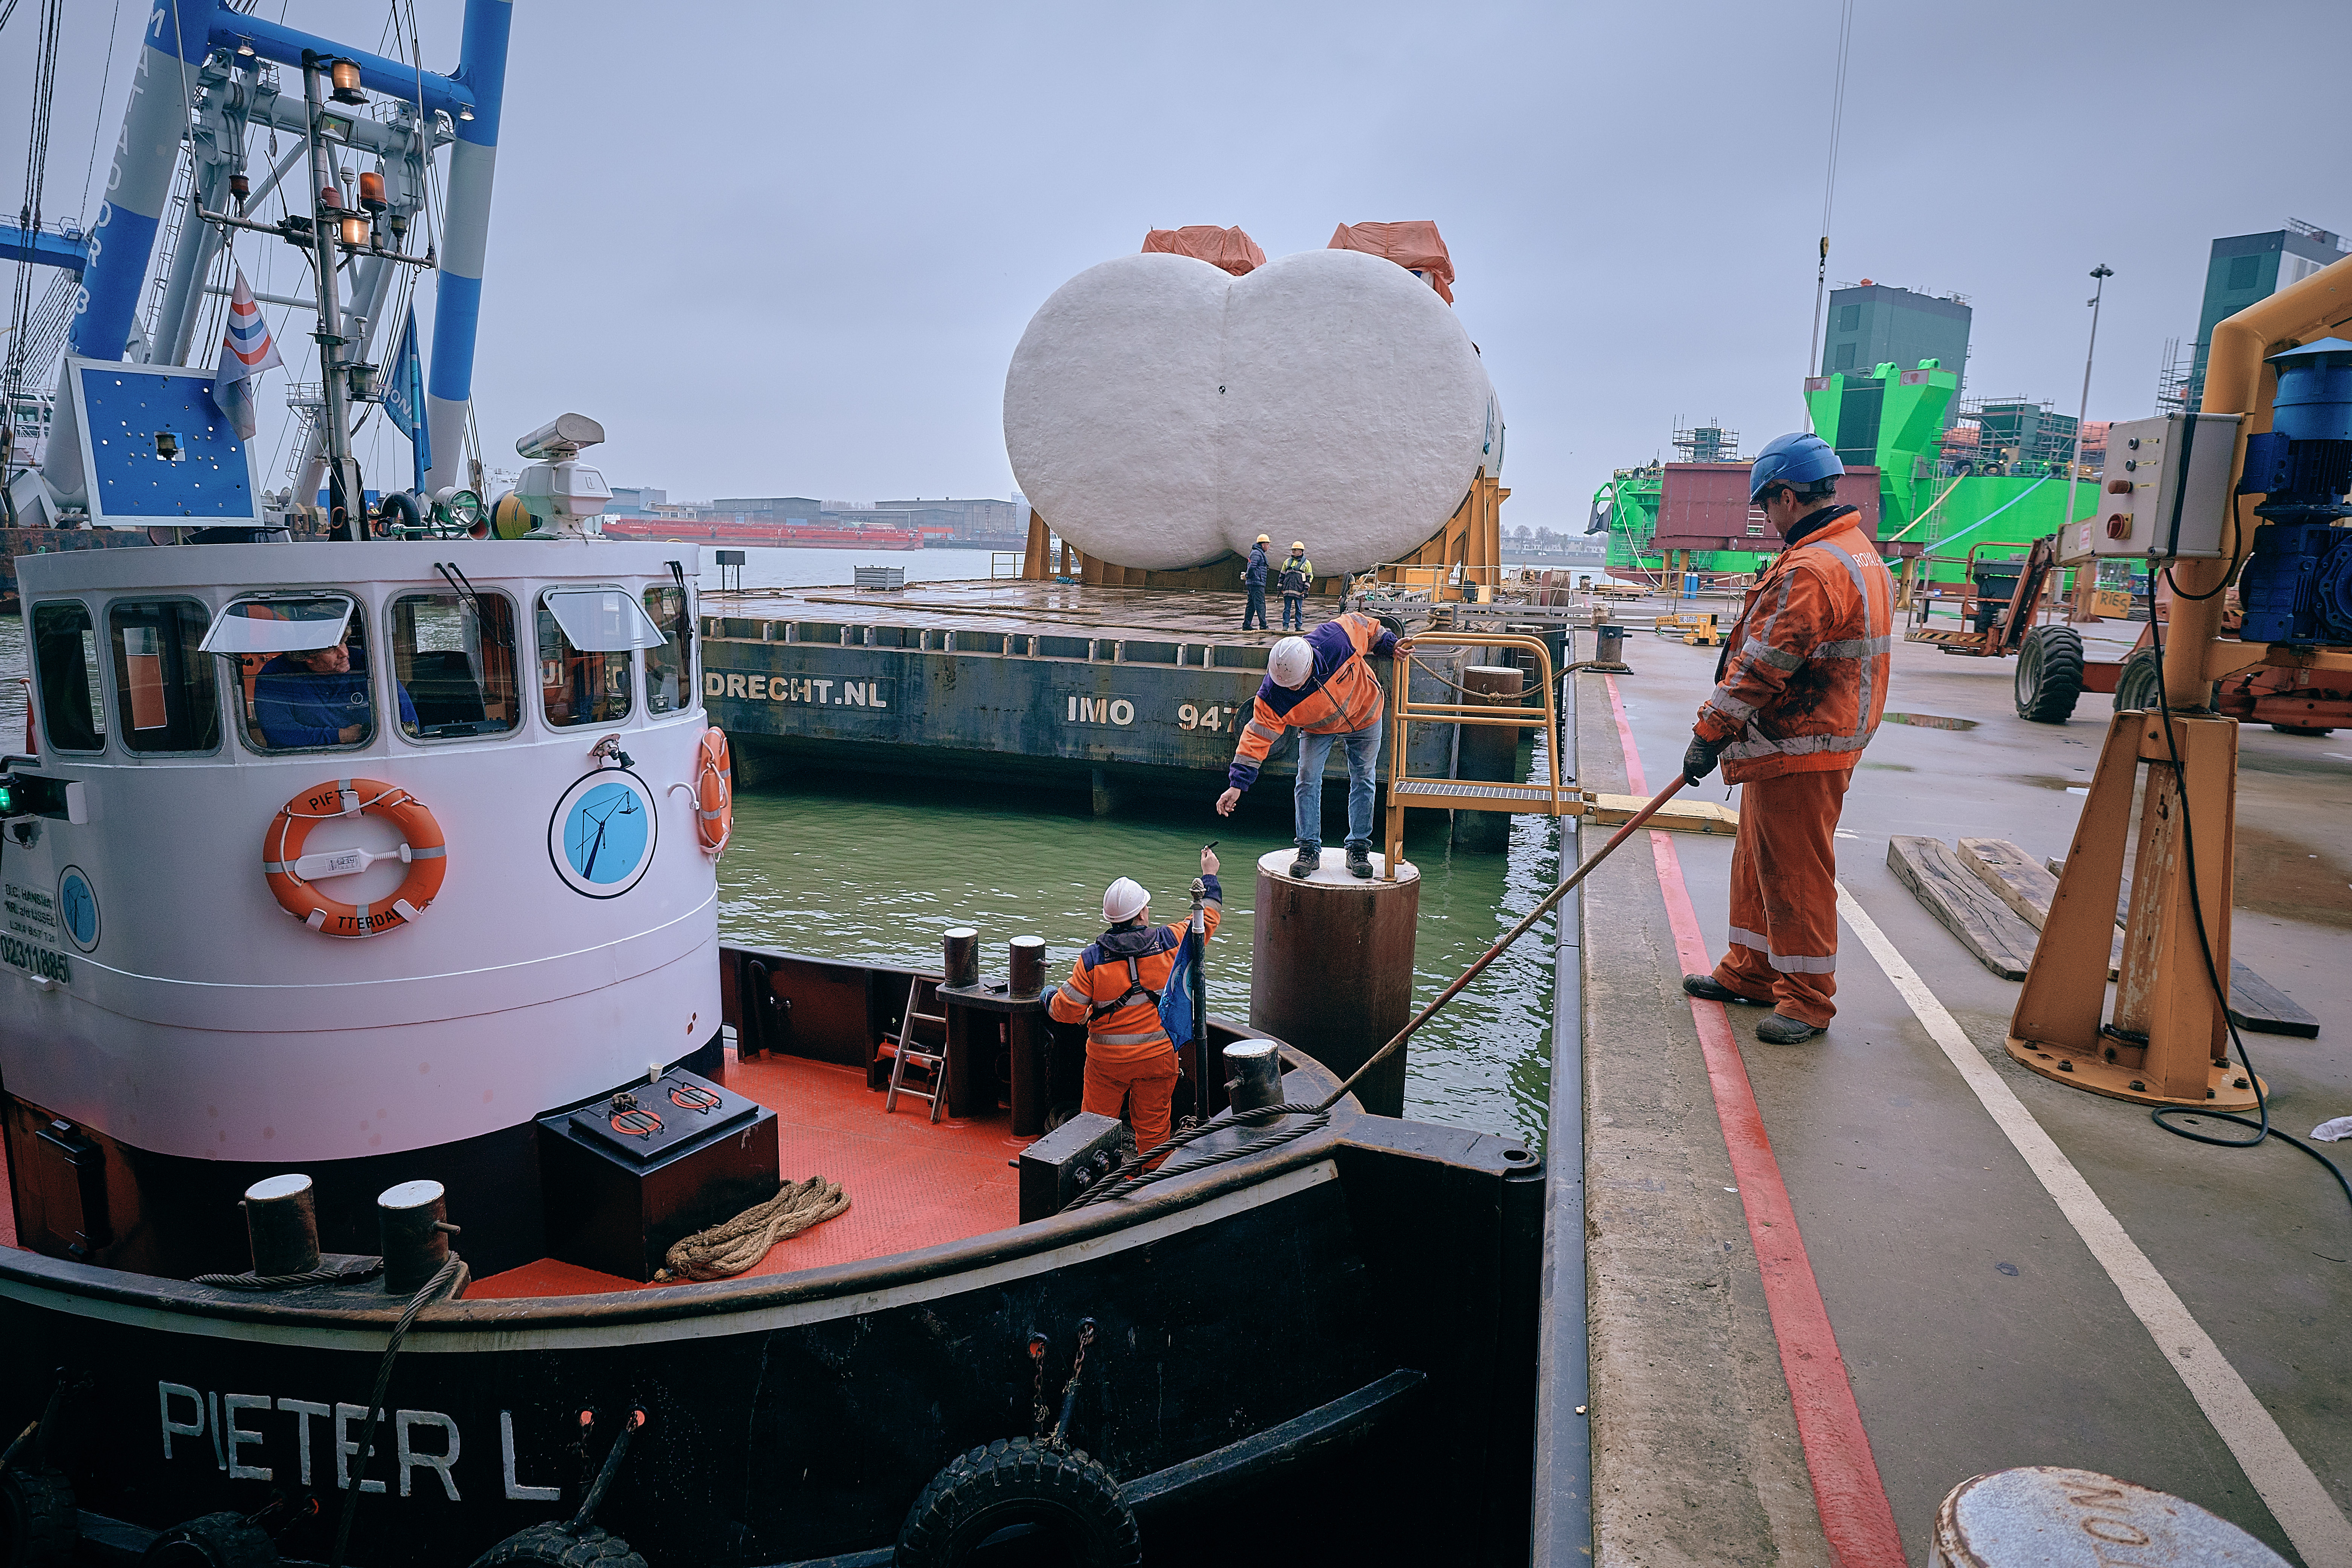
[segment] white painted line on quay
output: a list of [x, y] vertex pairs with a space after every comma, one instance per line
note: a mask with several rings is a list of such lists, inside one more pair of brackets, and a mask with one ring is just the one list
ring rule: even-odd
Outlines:
[[1840, 913], [2097, 1260], [2231, 1451], [2299, 1554], [2310, 1565], [2352, 1565], [2352, 1524], [2240, 1375], [2112, 1213], [1887, 937], [1841, 881], [1836, 887]]

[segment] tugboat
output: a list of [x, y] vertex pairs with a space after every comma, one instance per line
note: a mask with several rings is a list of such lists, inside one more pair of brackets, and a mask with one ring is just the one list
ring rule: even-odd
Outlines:
[[[92, 281], [36, 495], [156, 545], [26, 555], [17, 561], [33, 687], [24, 752], [0, 760], [0, 1100], [10, 1226], [0, 1258], [0, 1568], [139, 1555], [216, 1568], [824, 1563], [1297, 1560], [1300, 1535], [1363, 1560], [1525, 1560], [1542, 1207], [1542, 1163], [1515, 1141], [1369, 1115], [1319, 1062], [1212, 1018], [1178, 1095], [1197, 1123], [1157, 1170], [1123, 1156], [1115, 1120], [1051, 1111], [1075, 1096], [1084, 1042], [1046, 1017], [1040, 949], [1015, 942], [1003, 982], [984, 984], [968, 942], [925, 973], [723, 942], [717, 876], [733, 811], [727, 744], [704, 710], [696, 546], [603, 538], [597, 422], [568, 414], [518, 441], [527, 530], [490, 526], [475, 494], [425, 476], [372, 512], [347, 441], [350, 396], [383, 391], [362, 341], [320, 333], [322, 538], [297, 538], [204, 373], [114, 358], [139, 209], [122, 205]], [[440, 355], [478, 258], [505, 41], [505, 0], [468, 0], [466, 67], [448, 78], [346, 51], [227, 6], [160, 0], [147, 76], [220, 84], [226, 103], [306, 127], [319, 198], [308, 221], [263, 226], [205, 196], [230, 176], [199, 170], [189, 221], [219, 231], [264, 226], [314, 251], [320, 321], [336, 321], [341, 261], [368, 291], [407, 258], [334, 198], [327, 101], [415, 91], [416, 137], [457, 141], [434, 381], [412, 423], [463, 430], [465, 377]], [[133, 100], [124, 148], [168, 147], [183, 110], [155, 92]], [[302, 69], [301, 108], [264, 106], [254, 56]], [[117, 171], [125, 203], [159, 181]]]

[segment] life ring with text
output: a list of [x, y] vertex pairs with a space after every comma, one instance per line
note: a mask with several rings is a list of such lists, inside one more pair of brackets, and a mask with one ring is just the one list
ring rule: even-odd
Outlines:
[[723, 850], [731, 835], [732, 798], [730, 750], [724, 731], [715, 726], [707, 729], [699, 742], [698, 755], [698, 776], [695, 790], [698, 836], [704, 849], [715, 855]]
[[[434, 814], [403, 788], [368, 778], [349, 778], [325, 783], [288, 801], [265, 833], [262, 868], [278, 904], [311, 930], [337, 938], [358, 939], [377, 935], [417, 920], [436, 896], [446, 871], [446, 844]], [[379, 853], [355, 848], [305, 854], [311, 829], [322, 822], [355, 816], [376, 816], [394, 825], [404, 839], [395, 850]], [[409, 868], [405, 877], [389, 900], [357, 904], [331, 898], [317, 884], [395, 858]]]

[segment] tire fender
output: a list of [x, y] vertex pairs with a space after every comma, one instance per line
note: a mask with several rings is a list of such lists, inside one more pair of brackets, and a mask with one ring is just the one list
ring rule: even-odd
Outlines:
[[566, 1523], [550, 1522], [529, 1527], [504, 1539], [478, 1559], [472, 1568], [646, 1568], [646, 1561], [625, 1540], [592, 1524], [575, 1528]]
[[279, 1559], [270, 1537], [236, 1512], [217, 1512], [198, 1517], [160, 1533], [149, 1545], [142, 1560], [146, 1568], [273, 1568]]
[[59, 1470], [37, 1464], [16, 1464], [0, 1472], [0, 1568], [60, 1568], [73, 1559], [79, 1539], [79, 1510], [70, 1482]]
[[989, 1535], [1013, 1523], [1036, 1522], [1058, 1528], [1076, 1562], [1087, 1568], [1138, 1568], [1141, 1561], [1139, 1529], [1109, 1470], [1080, 1450], [1059, 1448], [1028, 1438], [998, 1439], [956, 1458], [933, 1477], [910, 1509], [897, 1542], [893, 1568], [959, 1568]]

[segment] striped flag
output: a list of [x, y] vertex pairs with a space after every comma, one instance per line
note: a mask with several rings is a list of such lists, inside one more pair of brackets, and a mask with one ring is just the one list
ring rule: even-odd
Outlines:
[[257, 431], [257, 409], [253, 381], [261, 372], [282, 364], [273, 339], [240, 267], [236, 273], [226, 321], [226, 328], [214, 383], [213, 400], [243, 440], [251, 440]]

